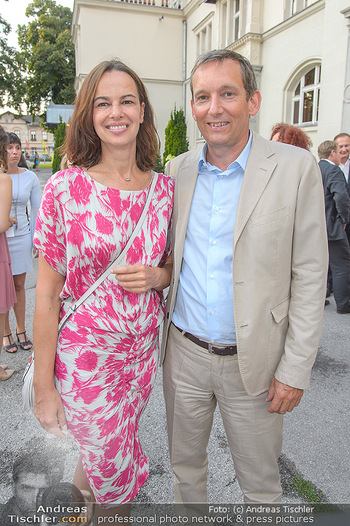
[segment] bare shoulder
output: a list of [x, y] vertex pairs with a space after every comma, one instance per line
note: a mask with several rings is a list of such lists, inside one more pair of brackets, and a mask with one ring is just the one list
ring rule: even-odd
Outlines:
[[1, 188], [2, 190], [6, 190], [7, 188], [11, 189], [12, 187], [12, 181], [10, 177], [5, 173], [4, 172], [0, 171], [0, 182]]

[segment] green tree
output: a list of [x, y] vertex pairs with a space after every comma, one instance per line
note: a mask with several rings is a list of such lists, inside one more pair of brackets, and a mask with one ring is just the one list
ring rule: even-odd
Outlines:
[[60, 170], [60, 166], [62, 155], [60, 151], [60, 147], [61, 147], [65, 139], [66, 129], [66, 124], [62, 122], [61, 116], [60, 118], [60, 123], [58, 124], [56, 129], [54, 133], [55, 141], [55, 147], [53, 160], [52, 165], [52, 173], [54, 173]]
[[72, 14], [70, 9], [56, 4], [55, 0], [33, 0], [26, 9], [26, 16], [34, 19], [26, 25], [18, 26], [18, 40], [21, 51], [21, 55], [27, 71], [25, 102], [30, 113], [39, 113], [42, 103], [46, 103], [51, 99], [57, 104], [72, 104], [75, 96], [74, 84], [75, 74], [75, 60], [74, 47], [70, 33]]
[[164, 167], [160, 153], [158, 152], [156, 155], [154, 167], [154, 170], [159, 173], [163, 173], [164, 169]]
[[176, 106], [171, 113], [171, 117], [165, 130], [165, 147], [163, 156], [163, 160], [164, 164], [169, 160], [184, 152], [188, 151], [189, 145], [187, 138], [187, 128], [184, 113], [182, 109], [178, 110], [177, 111]]
[[8, 45], [7, 36], [11, 30], [11, 26], [0, 16], [0, 104], [2, 105], [6, 104], [19, 111], [21, 103], [25, 93], [25, 85], [23, 79], [23, 75], [24, 67], [21, 55], [16, 49]]

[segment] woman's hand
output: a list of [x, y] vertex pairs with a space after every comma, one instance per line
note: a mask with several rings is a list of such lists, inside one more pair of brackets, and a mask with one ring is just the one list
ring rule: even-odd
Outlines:
[[127, 291], [137, 293], [143, 293], [151, 289], [161, 290], [162, 274], [163, 269], [159, 267], [151, 267], [140, 264], [125, 266], [116, 268], [111, 271], [115, 276], [120, 286]]
[[13, 225], [17, 225], [17, 221], [15, 217], [16, 216], [9, 216], [9, 227], [12, 227]]
[[33, 249], [33, 256], [35, 259], [38, 258], [39, 254], [39, 252], [37, 248], [35, 246]]
[[173, 259], [171, 254], [163, 267], [151, 267], [140, 264], [124, 266], [112, 269], [111, 273], [114, 274], [120, 286], [127, 291], [137, 293], [143, 293], [151, 289], [155, 289], [156, 291], [160, 291], [169, 286], [170, 282], [173, 264]]
[[68, 430], [62, 401], [60, 396], [55, 387], [50, 388], [35, 388], [34, 393], [34, 414], [43, 428], [48, 432], [60, 438], [66, 438], [65, 432]]

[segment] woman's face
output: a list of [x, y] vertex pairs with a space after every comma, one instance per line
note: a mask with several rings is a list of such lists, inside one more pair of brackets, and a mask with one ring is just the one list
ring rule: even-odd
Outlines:
[[280, 140], [280, 132], [277, 132], [276, 135], [275, 133], [271, 139], [273, 141], [279, 142]]
[[21, 154], [21, 148], [20, 144], [16, 143], [12, 143], [8, 145], [7, 150], [7, 161], [9, 165], [17, 165], [20, 160]]
[[93, 104], [93, 122], [96, 133], [101, 140], [102, 150], [107, 147], [124, 148], [129, 148], [136, 147], [136, 137], [144, 117], [144, 103], [140, 103], [137, 88], [135, 82], [127, 73], [119, 71], [113, 70], [103, 74], [97, 88], [95, 98]]

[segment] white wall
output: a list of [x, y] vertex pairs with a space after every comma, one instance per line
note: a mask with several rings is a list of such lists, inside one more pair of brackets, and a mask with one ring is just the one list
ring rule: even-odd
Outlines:
[[164, 149], [164, 131], [175, 103], [179, 110], [182, 105], [182, 60], [183, 16], [181, 10], [163, 8], [125, 3], [118, 3], [90, 0], [76, 0], [73, 18], [73, 31], [78, 57], [77, 64], [78, 88], [87, 73], [101, 61], [117, 57], [137, 72], [147, 87], [150, 99], [155, 111], [159, 134]]

